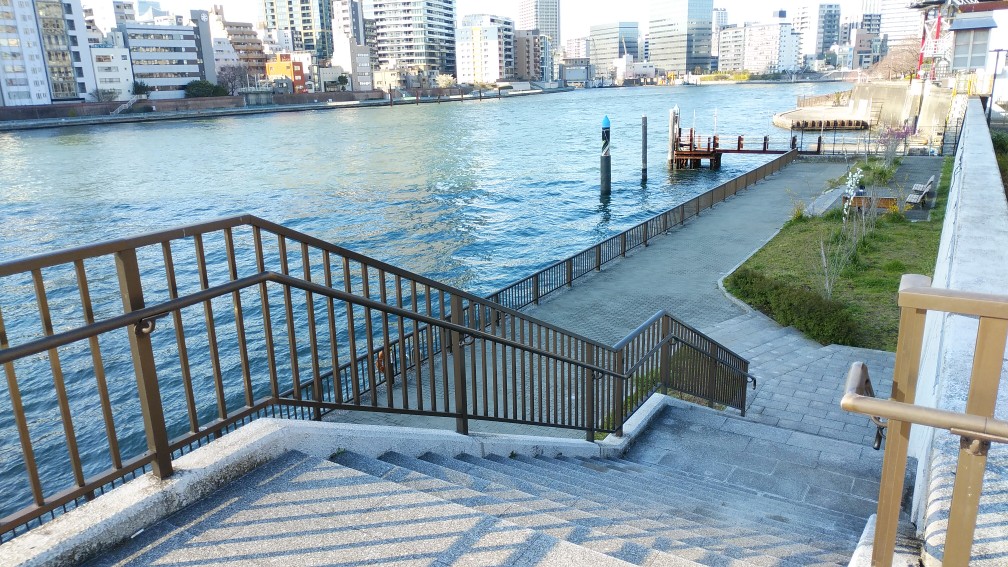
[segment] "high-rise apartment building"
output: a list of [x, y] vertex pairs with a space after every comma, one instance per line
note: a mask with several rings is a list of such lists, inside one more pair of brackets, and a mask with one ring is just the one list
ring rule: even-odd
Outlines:
[[840, 42], [840, 5], [833, 3], [824, 3], [800, 6], [792, 22], [793, 29], [802, 35], [802, 53], [806, 58], [815, 59], [822, 58], [831, 47]]
[[213, 61], [213, 43], [209, 25], [209, 12], [195, 9], [191, 14], [191, 25], [157, 25], [134, 23], [120, 23], [117, 30], [122, 34], [132, 62], [135, 80], [145, 83], [153, 89], [148, 95], [152, 99], [184, 98], [186, 84], [196, 80], [206, 80], [216, 84], [216, 72]]
[[332, 11], [333, 4], [331, 0], [263, 0], [266, 29], [290, 32], [294, 51], [313, 51], [318, 59], [329, 59], [332, 55], [332, 26], [333, 22]]
[[553, 47], [556, 48], [562, 45], [560, 33], [560, 17], [559, 0], [521, 0], [518, 18], [516, 22], [516, 29], [523, 30], [539, 30], [540, 35], [546, 36]]
[[745, 66], [745, 28], [734, 25], [729, 25], [722, 29], [719, 35], [719, 47], [718, 70], [722, 72], [731, 72], [744, 70]]
[[101, 43], [105, 41], [105, 35], [112, 31], [121, 23], [133, 23], [137, 21], [138, 11], [134, 0], [82, 0], [82, 6], [85, 12], [85, 20], [91, 36], [91, 43]]
[[712, 16], [712, 33], [711, 54], [713, 58], [719, 56], [718, 49], [720, 30], [727, 26], [727, 11], [723, 8], [714, 8]]
[[540, 34], [538, 30], [515, 30], [515, 75], [517, 79], [525, 81], [551, 81], [553, 77], [552, 52], [549, 36]]
[[234, 65], [243, 67], [248, 75], [254, 76], [264, 74], [267, 59], [264, 50], [263, 43], [256, 33], [252, 23], [227, 21], [222, 6], [214, 6], [210, 11], [210, 28], [214, 44], [215, 64], [217, 70], [226, 65]]
[[0, 106], [17, 106], [47, 104], [52, 103], [38, 18], [32, 3], [26, 2], [9, 1], [0, 5], [0, 30], [3, 34], [3, 38], [0, 42]]
[[713, 16], [713, 0], [652, 0], [650, 7], [650, 24], [649, 29], [650, 51], [650, 60], [658, 70], [682, 74], [696, 70], [709, 70], [711, 63]]
[[881, 16], [880, 29], [880, 34], [887, 38], [887, 43], [890, 48], [897, 47], [920, 47], [924, 26], [923, 15], [919, 10], [909, 7], [910, 3], [905, 0], [880, 0], [880, 11]]
[[485, 83], [493, 83], [500, 79], [509, 78], [515, 76], [515, 53], [514, 36], [515, 32], [513, 20], [493, 15], [479, 14], [463, 17], [456, 31], [456, 47], [457, 79], [459, 83], [474, 84], [478, 82]]
[[346, 36], [354, 41], [355, 45], [365, 45], [365, 24], [364, 9], [361, 0], [334, 0], [333, 5], [333, 33], [341, 32]]
[[414, 69], [429, 75], [440, 73], [455, 75], [456, 71], [455, 24], [455, 0], [371, 0], [374, 17], [375, 35], [374, 43], [377, 54], [377, 65], [386, 68]]
[[614, 77], [615, 68], [614, 61], [629, 54], [636, 60], [640, 60], [639, 45], [639, 26], [637, 22], [619, 22], [617, 23], [591, 26], [589, 39], [591, 44], [590, 53], [590, 62], [595, 71], [597, 77], [610, 79]]
[[121, 101], [129, 100], [132, 95], [132, 87], [134, 79], [129, 51], [126, 47], [122, 34], [112, 30], [106, 36], [106, 40], [102, 43], [90, 46], [91, 63], [93, 67], [98, 89], [115, 93], [115, 99]]

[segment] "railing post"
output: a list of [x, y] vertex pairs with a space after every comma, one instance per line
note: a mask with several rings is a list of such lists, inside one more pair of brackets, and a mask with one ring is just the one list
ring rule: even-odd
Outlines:
[[615, 390], [614, 401], [615, 405], [614, 412], [614, 435], [621, 438], [623, 434], [625, 395], [625, 366], [624, 362], [625, 358], [625, 347], [616, 352], [615, 359], [616, 376], [614, 377], [615, 383]]
[[[148, 450], [153, 454], [152, 471], [155, 477], [162, 479], [169, 477], [173, 473], [171, 452], [165, 422], [162, 401], [157, 379], [155, 361], [149, 333], [154, 329], [138, 324], [129, 328], [128, 333], [144, 427]], [[124, 312], [129, 313], [145, 308], [141, 278], [135, 249], [128, 249], [115, 253], [115, 259]]]
[[539, 273], [535, 273], [532, 278], [532, 286], [533, 288], [532, 293], [533, 303], [538, 305], [540, 296]]
[[[974, 536], [978, 509], [990, 442], [985, 440], [961, 438], [960, 448], [950, 508], [943, 563], [952, 566], [969, 564]], [[966, 409], [966, 414], [993, 417], [998, 394], [1001, 370], [1008, 334], [1008, 321], [981, 317], [978, 332]]]
[[642, 225], [643, 227], [643, 243], [644, 247], [648, 247], [649, 229], [650, 223], [646, 222]]
[[[460, 332], [453, 329], [450, 333], [450, 340], [453, 348], [452, 353], [453, 363], [455, 411], [459, 414], [456, 418], [456, 430], [459, 434], [468, 435], [468, 428], [465, 367], [464, 348], [462, 344], [463, 338]], [[451, 306], [450, 321], [456, 325], [464, 325], [464, 314], [461, 296], [453, 295], [450, 301]]]
[[[670, 340], [662, 345], [660, 353], [660, 367], [661, 393], [667, 395], [670, 386], [671, 370], [671, 351], [672, 345]], [[666, 315], [661, 319], [661, 340], [667, 340], [671, 333], [671, 319]]]
[[[872, 564], [877, 567], [891, 567], [902, 499], [911, 423], [889, 419], [888, 424], [877, 512], [876, 529], [872, 555]], [[921, 355], [926, 310], [902, 307], [901, 311], [891, 399], [899, 402], [914, 403]]]
[[[585, 369], [584, 401], [583, 399], [586, 431], [586, 440], [589, 442], [595, 442], [595, 374], [593, 369]], [[585, 360], [587, 364], [595, 365], [594, 347], [591, 343], [585, 343]]]
[[622, 232], [620, 236], [621, 246], [621, 256], [625, 257], [627, 250], [627, 243], [626, 232]]
[[573, 283], [574, 275], [574, 266], [573, 259], [566, 259], [566, 279], [567, 287], [571, 288]]
[[707, 389], [707, 395], [708, 407], [713, 408], [716, 389], [716, 381], [718, 366], [717, 355], [712, 344], [707, 344], [707, 353], [708, 359], [706, 367], [708, 372]]
[[600, 271], [602, 263], [602, 255], [601, 244], [596, 244], [595, 249], [596, 267], [596, 271]]

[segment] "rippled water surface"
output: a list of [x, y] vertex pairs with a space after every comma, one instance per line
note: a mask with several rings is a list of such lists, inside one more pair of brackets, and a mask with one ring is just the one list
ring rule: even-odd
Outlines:
[[[728, 141], [743, 133], [754, 145], [767, 133], [774, 147], [786, 147], [788, 133], [771, 127], [772, 114], [794, 107], [796, 97], [842, 90], [842, 84], [796, 84], [587, 90], [508, 99], [276, 114], [167, 123], [115, 125], [0, 134], [0, 261], [231, 215], [250, 213], [483, 295], [696, 195], [769, 159], [764, 156], [725, 156], [722, 171], [682, 171], [670, 174], [665, 167], [668, 109], [677, 104], [682, 111], [684, 129], [694, 125], [706, 136], [716, 130]], [[33, 416], [31, 426], [47, 491], [68, 479], [63, 458], [49, 461], [45, 451], [61, 448], [60, 420], [53, 408], [52, 376], [19, 374], [19, 385]], [[0, 517], [30, 501], [5, 383], [0, 386]], [[600, 121], [604, 114], [612, 119], [613, 191], [609, 201], [599, 198]], [[101, 427], [83, 418], [79, 442], [85, 456], [105, 450]], [[641, 115], [650, 117], [649, 181], [640, 183]], [[109, 368], [109, 374], [127, 377], [111, 384], [114, 398], [129, 399], [135, 386], [128, 368]], [[68, 377], [69, 390], [86, 400], [94, 378], [76, 384]], [[39, 320], [15, 320], [1, 298], [8, 331]], [[94, 404], [79, 401], [72, 411], [95, 417]], [[143, 445], [133, 430], [133, 449]], [[88, 466], [89, 475], [103, 466]]]

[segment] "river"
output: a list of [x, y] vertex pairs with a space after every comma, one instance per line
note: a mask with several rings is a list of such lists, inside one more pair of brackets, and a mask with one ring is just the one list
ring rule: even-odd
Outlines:
[[[754, 144], [769, 134], [772, 147], [786, 147], [788, 133], [771, 126], [772, 114], [793, 108], [797, 97], [843, 90], [847, 85], [834, 83], [602, 89], [466, 102], [272, 114], [187, 121], [76, 127], [0, 134], [0, 261], [232, 215], [250, 213], [476, 293], [486, 294], [767, 161], [769, 156], [726, 155], [722, 170], [668, 171], [665, 165], [669, 108], [680, 107], [684, 129], [694, 125], [705, 137], [717, 131], [729, 144], [741, 133]], [[51, 376], [22, 373], [18, 375], [47, 491], [67, 485], [58, 416], [53, 413]], [[0, 517], [30, 502], [20, 449], [10, 414], [10, 398], [4, 382], [0, 389]], [[609, 200], [599, 198], [600, 123], [605, 114], [612, 122], [613, 188]], [[101, 427], [82, 427], [79, 442], [85, 455], [101, 453], [105, 444]], [[641, 115], [649, 116], [649, 180], [640, 183]], [[8, 332], [39, 322], [8, 320]], [[70, 391], [88, 389], [68, 374]], [[139, 451], [143, 439], [134, 435], [132, 446]], [[89, 475], [102, 468], [88, 465]]]

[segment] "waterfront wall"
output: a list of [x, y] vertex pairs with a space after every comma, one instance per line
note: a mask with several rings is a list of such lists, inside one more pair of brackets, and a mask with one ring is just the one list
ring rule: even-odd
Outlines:
[[[990, 138], [979, 100], [971, 99], [968, 106], [960, 144], [956, 154], [947, 209], [933, 281], [933, 287], [1008, 295], [1008, 209]], [[961, 316], [930, 312], [927, 318], [917, 393], [917, 404], [963, 412], [965, 408], [978, 326], [978, 320]], [[925, 542], [923, 557], [926, 565], [939, 565], [942, 558], [949, 506], [959, 449], [959, 437], [923, 426], [913, 426], [909, 453], [918, 460], [912, 515]], [[993, 443], [990, 452], [971, 564], [1003, 565], [1008, 548], [1003, 536], [1008, 530], [1008, 503], [1002, 495], [1008, 494], [1008, 445]], [[1008, 419], [1008, 370], [1003, 369], [997, 417]]]

